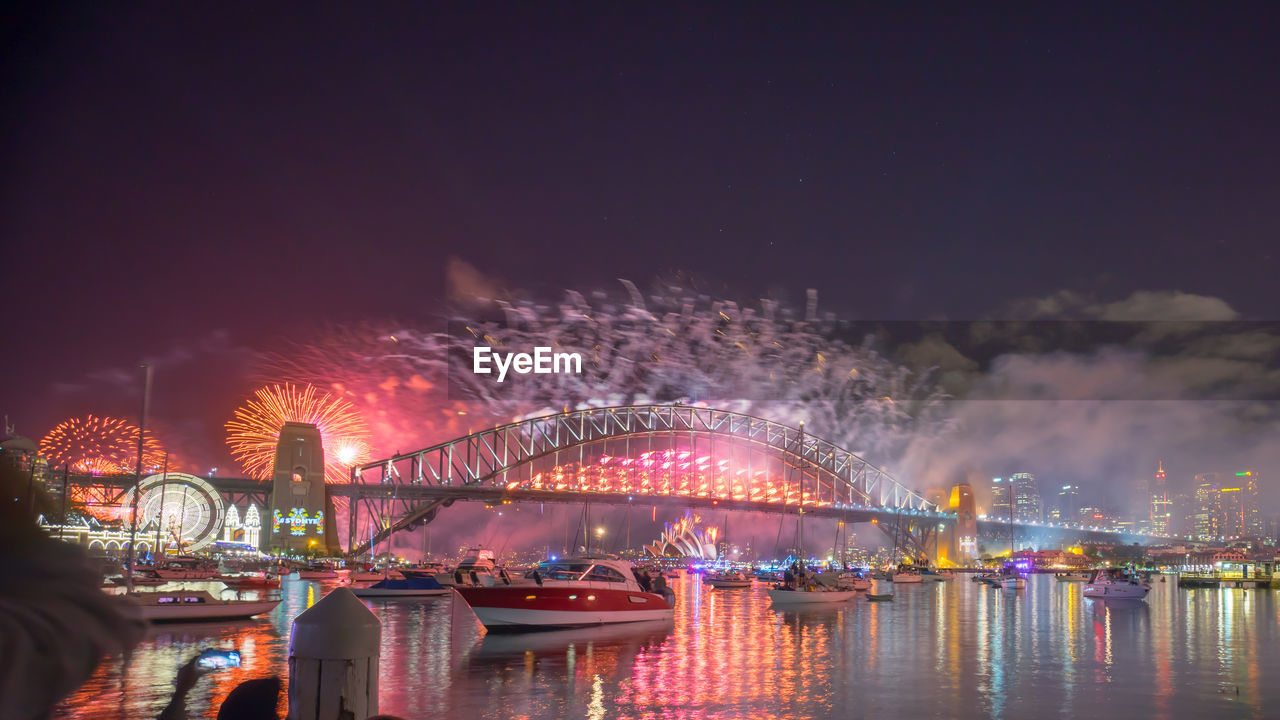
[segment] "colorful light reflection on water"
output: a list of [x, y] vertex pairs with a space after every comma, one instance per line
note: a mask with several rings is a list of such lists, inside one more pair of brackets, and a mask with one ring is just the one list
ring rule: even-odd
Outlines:
[[[946, 583], [898, 586], [893, 603], [869, 603], [861, 599], [835, 607], [788, 611], [771, 610], [763, 588], [712, 590], [690, 577], [673, 582], [679, 598], [675, 622], [510, 635], [485, 635], [466, 606], [449, 598], [369, 602], [384, 624], [380, 710], [409, 718], [447, 716], [471, 718], [845, 718], [849, 717], [1070, 718], [1085, 716], [1263, 718], [1280, 704], [1280, 685], [1264, 681], [1280, 670], [1278, 608], [1273, 591], [1177, 590], [1173, 583], [1156, 583], [1147, 603], [1110, 606], [1080, 597], [1080, 585], [1034, 576], [1025, 592], [1007, 594], [961, 577]], [[286, 671], [290, 620], [332, 587], [311, 582], [287, 581], [282, 604], [265, 621], [159, 627], [128, 661], [106, 665], [57, 715], [66, 718], [153, 718], [168, 700], [175, 668], [201, 648], [213, 646], [241, 649], [244, 665], [204, 677], [189, 699], [190, 717], [215, 717], [218, 701], [242, 680]]]

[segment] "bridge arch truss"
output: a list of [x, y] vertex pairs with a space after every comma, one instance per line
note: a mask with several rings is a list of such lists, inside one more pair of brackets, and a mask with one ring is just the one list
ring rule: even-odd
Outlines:
[[[431, 521], [450, 489], [476, 488], [573, 493], [738, 501], [775, 509], [879, 511], [918, 519], [921, 525], [951, 520], [938, 507], [858, 455], [797, 428], [750, 415], [703, 407], [676, 405], [639, 405], [578, 410], [522, 420], [477, 432], [450, 441], [354, 467], [348, 492], [352, 495], [348, 546], [352, 555], [363, 553], [392, 533]], [[356, 541], [358, 506], [362, 503], [378, 521], [367, 542]], [[637, 454], [645, 458], [649, 473], [637, 465]], [[608, 448], [623, 443], [623, 452], [610, 455]], [[764, 457], [764, 469], [752, 463], [752, 457]]]

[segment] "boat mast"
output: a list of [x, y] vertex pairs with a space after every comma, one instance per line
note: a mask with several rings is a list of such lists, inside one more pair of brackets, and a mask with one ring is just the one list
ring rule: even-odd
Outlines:
[[805, 468], [804, 451], [804, 421], [800, 421], [799, 426], [799, 471], [800, 475], [799, 480], [799, 520], [798, 524], [799, 540], [799, 552], [801, 559], [801, 565], [803, 568], [804, 544], [803, 520], [804, 514], [804, 499], [803, 495], [804, 487]]
[[136, 475], [131, 504], [130, 523], [130, 541], [128, 550], [126, 554], [126, 592], [133, 592], [133, 567], [135, 556], [135, 546], [137, 523], [138, 494], [140, 489], [146, 421], [151, 383], [151, 369], [149, 365], [142, 363], [141, 368], [143, 372], [143, 388], [137, 449]]
[[[155, 547], [153, 551], [153, 557], [160, 551], [162, 542], [163, 516], [165, 493], [167, 485], [167, 475], [168, 453], [166, 453], [164, 459], [164, 467], [162, 477], [162, 490], [157, 515], [157, 526]], [[153, 558], [153, 567], [157, 561]]]

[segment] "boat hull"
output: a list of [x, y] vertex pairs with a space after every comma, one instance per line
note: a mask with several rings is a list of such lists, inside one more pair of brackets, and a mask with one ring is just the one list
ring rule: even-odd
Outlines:
[[751, 581], [747, 580], [722, 580], [715, 579], [711, 580], [706, 580], [705, 582], [715, 588], [739, 588], [748, 587], [751, 585]]
[[452, 590], [448, 588], [430, 589], [397, 589], [375, 588], [351, 588], [352, 593], [361, 598], [394, 597], [426, 597], [448, 595]]
[[767, 591], [773, 605], [792, 605], [829, 604], [843, 602], [855, 596], [857, 591], [851, 590], [843, 590], [822, 592], [815, 591], [779, 590], [775, 589]]
[[270, 601], [258, 601], [230, 602], [222, 604], [211, 604], [195, 606], [178, 606], [140, 605], [142, 617], [152, 622], [194, 622], [216, 620], [244, 619], [270, 612], [280, 603], [279, 599]]
[[484, 626], [489, 629], [564, 628], [614, 623], [669, 620], [675, 616], [672, 607], [663, 596], [652, 593], [619, 589], [587, 587], [522, 585], [524, 586], [458, 587], [454, 589], [468, 604]]
[[909, 573], [895, 573], [893, 576], [891, 581], [896, 584], [923, 583], [923, 576], [919, 574]]

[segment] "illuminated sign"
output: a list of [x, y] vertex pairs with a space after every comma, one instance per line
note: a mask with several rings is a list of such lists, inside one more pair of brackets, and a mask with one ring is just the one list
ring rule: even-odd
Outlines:
[[318, 511], [313, 515], [308, 515], [304, 509], [295, 507], [290, 509], [287, 516], [281, 514], [280, 509], [273, 509], [272, 533], [280, 533], [282, 525], [286, 527], [290, 535], [297, 536], [304, 536], [308, 525], [315, 526], [315, 534], [324, 535], [324, 511]]

